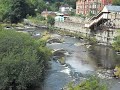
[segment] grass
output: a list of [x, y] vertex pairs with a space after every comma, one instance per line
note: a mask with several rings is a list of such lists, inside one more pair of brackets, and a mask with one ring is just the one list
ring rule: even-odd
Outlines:
[[33, 16], [28, 16], [28, 18], [27, 19], [31, 22], [38, 25], [38, 24], [47, 25], [45, 18], [39, 14], [36, 15], [38, 16], [32, 17]]
[[116, 30], [118, 31], [116, 32], [120, 34], [120, 30]]
[[62, 57], [58, 60], [62, 65], [65, 64], [65, 59], [66, 58]]
[[46, 31], [45, 31], [42, 36], [41, 39], [41, 40], [45, 40], [46, 41], [51, 38], [51, 35]]

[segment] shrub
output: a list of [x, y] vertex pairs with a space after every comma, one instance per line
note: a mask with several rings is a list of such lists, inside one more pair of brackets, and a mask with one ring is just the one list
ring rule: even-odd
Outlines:
[[[36, 86], [40, 86], [41, 83], [44, 78], [44, 73], [46, 69], [48, 59], [49, 59], [50, 52], [46, 47], [42, 46], [41, 46], [40, 42], [38, 43], [37, 44], [33, 38], [32, 38], [27, 34], [22, 33], [8, 30], [1, 30], [0, 33], [0, 89], [4, 90], [8, 89], [7, 90], [11, 87], [15, 90], [24, 90], [30, 87]], [[43, 48], [38, 48], [41, 47]]]
[[88, 80], [86, 80], [78, 85], [73, 85], [73, 83], [71, 83], [68, 85], [68, 89], [66, 90], [108, 90], [106, 86], [107, 85], [100, 84], [100, 80], [95, 77], [93, 77], [89, 78]]
[[120, 51], [120, 36], [117, 36], [114, 43], [112, 45], [116, 51]]

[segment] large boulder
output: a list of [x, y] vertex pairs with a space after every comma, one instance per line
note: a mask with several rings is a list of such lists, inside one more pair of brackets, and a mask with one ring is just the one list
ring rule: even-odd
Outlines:
[[60, 39], [54, 38], [55, 39], [51, 39], [46, 42], [50, 44], [53, 43], [62, 43], [62, 41]]

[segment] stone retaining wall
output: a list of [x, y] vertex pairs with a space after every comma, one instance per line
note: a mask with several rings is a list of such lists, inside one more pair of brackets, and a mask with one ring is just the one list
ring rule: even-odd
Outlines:
[[55, 22], [55, 27], [65, 30], [67, 30], [73, 32], [80, 33], [84, 35], [85, 36], [90, 34], [90, 30], [84, 28], [84, 24], [80, 23], [66, 22]]
[[84, 28], [84, 23], [80, 23], [70, 22], [55, 22], [55, 27], [65, 30], [67, 30], [71, 32], [81, 33], [83, 36], [95, 37], [98, 41], [99, 43], [104, 44], [110, 44], [114, 42], [114, 38], [117, 34], [116, 30], [114, 29], [107, 31], [109, 30], [105, 30], [101, 31], [102, 30], [97, 30], [95, 33], [93, 32], [89, 29]]

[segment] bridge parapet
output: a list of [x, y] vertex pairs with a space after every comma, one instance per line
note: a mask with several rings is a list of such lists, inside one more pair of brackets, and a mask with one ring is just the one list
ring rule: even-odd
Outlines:
[[95, 24], [96, 24], [103, 19], [110, 19], [108, 17], [108, 13], [102, 13], [98, 15], [95, 17], [94, 15], [94, 19], [91, 19], [86, 25], [85, 23], [85, 27], [91, 28], [90, 27]]

